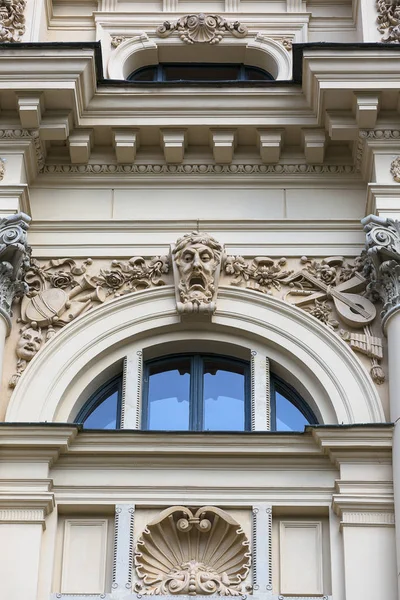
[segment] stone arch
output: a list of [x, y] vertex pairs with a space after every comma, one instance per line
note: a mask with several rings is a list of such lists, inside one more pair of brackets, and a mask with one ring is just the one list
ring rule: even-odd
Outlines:
[[125, 79], [135, 70], [147, 65], [153, 65], [162, 62], [182, 62], [182, 45], [185, 49], [184, 54], [184, 61], [221, 62], [240, 62], [266, 70], [277, 80], [287, 80], [291, 78], [292, 62], [290, 53], [278, 42], [261, 33], [241, 39], [226, 37], [221, 44], [212, 46], [204, 44], [186, 45], [177, 37], [164, 39], [142, 33], [124, 41], [112, 52], [108, 64], [108, 74], [109, 78], [118, 80]]
[[[297, 379], [308, 388], [324, 423], [372, 423], [385, 421], [380, 400], [370, 376], [345, 343], [325, 326], [303, 311], [276, 298], [248, 290], [220, 286], [217, 309], [208, 328], [210, 338], [234, 341], [265, 348], [265, 352], [285, 369], [293, 372]], [[74, 413], [75, 392], [71, 395], [71, 391], [77, 382], [92, 372], [91, 368], [105, 358], [104, 366], [124, 357], [126, 346], [140, 337], [150, 340], [153, 335], [181, 338], [188, 327], [181, 328], [172, 285], [140, 292], [117, 298], [78, 318], [50, 340], [25, 371], [11, 398], [6, 415], [6, 422], [66, 422], [67, 416]], [[200, 326], [203, 338], [207, 328]], [[66, 410], [62, 403], [70, 404]]]

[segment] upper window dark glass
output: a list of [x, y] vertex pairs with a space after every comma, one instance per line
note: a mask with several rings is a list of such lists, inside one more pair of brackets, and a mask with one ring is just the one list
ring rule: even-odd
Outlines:
[[272, 75], [266, 71], [257, 67], [252, 67], [242, 64], [200, 63], [161, 63], [157, 65], [147, 66], [134, 71], [127, 79], [130, 81], [143, 82], [217, 82], [254, 81], [273, 80]]

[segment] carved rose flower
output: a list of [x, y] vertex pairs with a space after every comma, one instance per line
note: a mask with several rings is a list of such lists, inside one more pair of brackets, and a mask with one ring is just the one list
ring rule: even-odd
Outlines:
[[247, 264], [245, 260], [242, 256], [227, 256], [225, 263], [225, 270], [226, 274], [231, 275], [236, 275], [234, 276], [243, 275], [247, 279], [250, 277], [246, 276], [245, 270], [247, 269]]
[[53, 287], [64, 289], [70, 286], [74, 286], [76, 282], [75, 282], [73, 277], [71, 273], [64, 271], [57, 271], [56, 273], [52, 274], [50, 278], [50, 282]]
[[100, 275], [97, 279], [103, 286], [108, 287], [114, 290], [118, 289], [124, 285], [125, 281], [124, 275], [120, 271], [116, 270], [101, 270]]
[[335, 267], [331, 267], [328, 265], [322, 265], [318, 273], [317, 274], [318, 279], [319, 279], [324, 282], [324, 283], [329, 284], [334, 282], [336, 277], [336, 269]]

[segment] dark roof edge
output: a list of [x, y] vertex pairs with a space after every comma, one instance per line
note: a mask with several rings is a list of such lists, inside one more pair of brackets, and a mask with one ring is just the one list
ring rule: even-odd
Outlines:
[[[272, 81], [260, 82], [260, 84], [266, 86], [277, 85], [302, 84], [302, 67], [304, 50], [321, 49], [330, 49], [338, 51], [361, 50], [368, 50], [372, 49], [400, 51], [400, 44], [373, 42], [353, 42], [349, 43], [323, 42], [312, 42], [306, 43], [293, 44], [293, 63], [292, 80], [286, 81]], [[103, 65], [101, 49], [101, 41], [95, 42], [17, 42], [12, 44], [4, 42], [0, 42], [0, 53], [2, 49], [11, 49], [15, 50], [24, 49], [43, 49], [47, 48], [52, 49], [93, 49], [95, 56], [96, 77], [98, 85], [127, 86], [138, 86], [138, 82], [130, 82], [123, 80], [114, 80], [103, 78]], [[157, 83], [155, 85], [169, 86], [177, 84], [164, 82], [163, 84]], [[220, 86], [224, 84], [217, 83], [216, 85]]]

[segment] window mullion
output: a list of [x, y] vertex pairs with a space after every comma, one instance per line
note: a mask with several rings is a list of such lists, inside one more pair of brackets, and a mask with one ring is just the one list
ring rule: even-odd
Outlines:
[[192, 357], [191, 378], [191, 396], [190, 400], [191, 416], [190, 428], [193, 430], [200, 431], [203, 429], [203, 362], [202, 356], [196, 355]]

